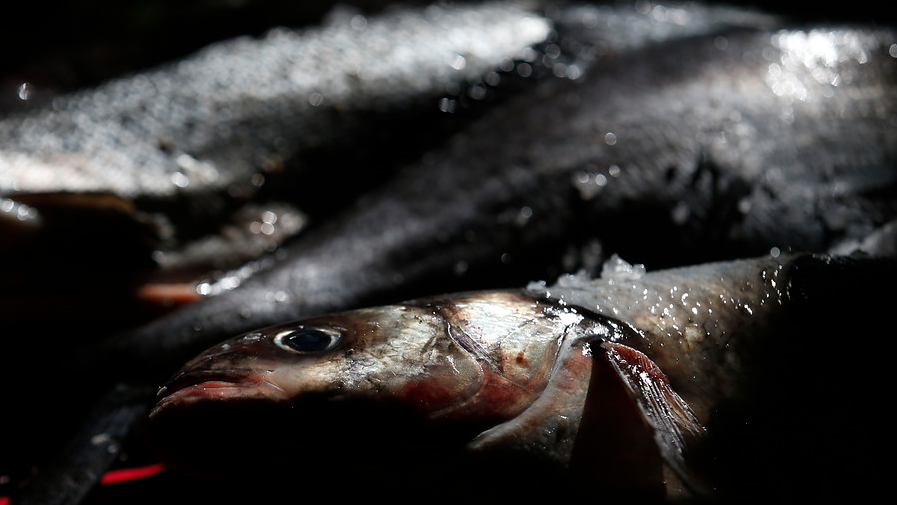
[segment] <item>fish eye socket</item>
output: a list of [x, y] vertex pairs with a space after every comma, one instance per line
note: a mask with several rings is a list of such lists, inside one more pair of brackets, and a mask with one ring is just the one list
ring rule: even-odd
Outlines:
[[300, 327], [281, 332], [275, 336], [274, 343], [279, 347], [292, 353], [301, 354], [317, 353], [329, 351], [336, 347], [341, 340], [342, 334], [335, 330], [327, 328], [320, 328]]

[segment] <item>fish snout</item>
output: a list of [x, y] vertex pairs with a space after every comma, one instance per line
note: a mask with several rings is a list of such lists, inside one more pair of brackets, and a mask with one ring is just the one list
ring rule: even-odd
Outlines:
[[186, 368], [174, 376], [158, 390], [159, 401], [150, 413], [151, 417], [164, 410], [209, 400], [221, 402], [268, 401], [279, 402], [287, 399], [287, 395], [281, 387], [275, 384], [264, 370], [230, 368]]
[[247, 360], [254, 360], [259, 356], [260, 344], [266, 337], [262, 332], [251, 332], [240, 336], [229, 339], [205, 350], [186, 363], [182, 366], [182, 371], [193, 369], [216, 368], [244, 368], [235, 364], [243, 363]]
[[165, 396], [186, 388], [200, 384], [209, 383], [224, 383], [231, 384], [235, 386], [246, 383], [256, 383], [260, 381], [254, 377], [253, 370], [243, 369], [186, 369], [176, 374], [163, 385], [156, 394], [159, 396]]

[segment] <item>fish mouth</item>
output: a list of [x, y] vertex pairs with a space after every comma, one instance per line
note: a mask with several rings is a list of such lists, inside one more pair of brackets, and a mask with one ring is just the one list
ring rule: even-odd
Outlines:
[[219, 370], [197, 370], [180, 372], [158, 390], [157, 394], [160, 398], [157, 404], [150, 413], [151, 417], [172, 405], [185, 405], [205, 401], [239, 401], [252, 399], [273, 401], [286, 400], [288, 395], [283, 389], [271, 381], [265, 371], [246, 369], [223, 369]]

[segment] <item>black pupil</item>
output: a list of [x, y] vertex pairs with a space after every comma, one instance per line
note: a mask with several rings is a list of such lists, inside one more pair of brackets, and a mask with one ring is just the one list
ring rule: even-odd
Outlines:
[[298, 352], [309, 352], [322, 351], [327, 349], [332, 341], [332, 336], [320, 330], [312, 329], [300, 329], [294, 331], [282, 339], [282, 342]]

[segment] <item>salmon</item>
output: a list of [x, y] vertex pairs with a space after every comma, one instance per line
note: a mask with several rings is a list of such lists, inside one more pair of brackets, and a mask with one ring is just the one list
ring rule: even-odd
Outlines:
[[[893, 276], [894, 265], [875, 260], [804, 255], [782, 255], [647, 272], [615, 257], [599, 279], [566, 275], [553, 284], [533, 283], [525, 289], [458, 293], [304, 319], [246, 333], [216, 345], [191, 360], [161, 388], [147, 422], [148, 441], [165, 464], [194, 476], [246, 479], [250, 487], [273, 486], [294, 474], [327, 487], [345, 478], [340, 468], [356, 468], [352, 478], [375, 496], [395, 487], [377, 468], [403, 476], [402, 490], [414, 493], [463, 475], [465, 489], [484, 497], [571, 497], [598, 488], [607, 496], [632, 500], [739, 500], [817, 494], [815, 455], [784, 450], [759, 457], [790, 458], [785, 465], [809, 465], [789, 472], [791, 488], [780, 487], [767, 475], [716, 449], [749, 441], [763, 447], [780, 436], [742, 429], [768, 414], [738, 410], [739, 419], [725, 419], [736, 407], [775, 397], [791, 384], [775, 383], [753, 391], [761, 377], [807, 382], [806, 396], [816, 399], [814, 369], [799, 362], [781, 364], [776, 357], [808, 344], [793, 329], [841, 328], [836, 318], [808, 327], [806, 307], [816, 309], [831, 292], [854, 292], [847, 284], [826, 292], [813, 279], [838, 278], [846, 273], [865, 288], [871, 275]], [[808, 437], [841, 457], [842, 443], [836, 429], [826, 440], [816, 439], [833, 419], [803, 418], [804, 399], [792, 399], [791, 406], [773, 413], [788, 438], [792, 419], [803, 419], [800, 444]], [[816, 333], [814, 345], [831, 346], [836, 335]], [[825, 395], [858, 385], [849, 378]], [[880, 394], [880, 386], [864, 381], [858, 381]], [[867, 454], [862, 446], [849, 454]]]

